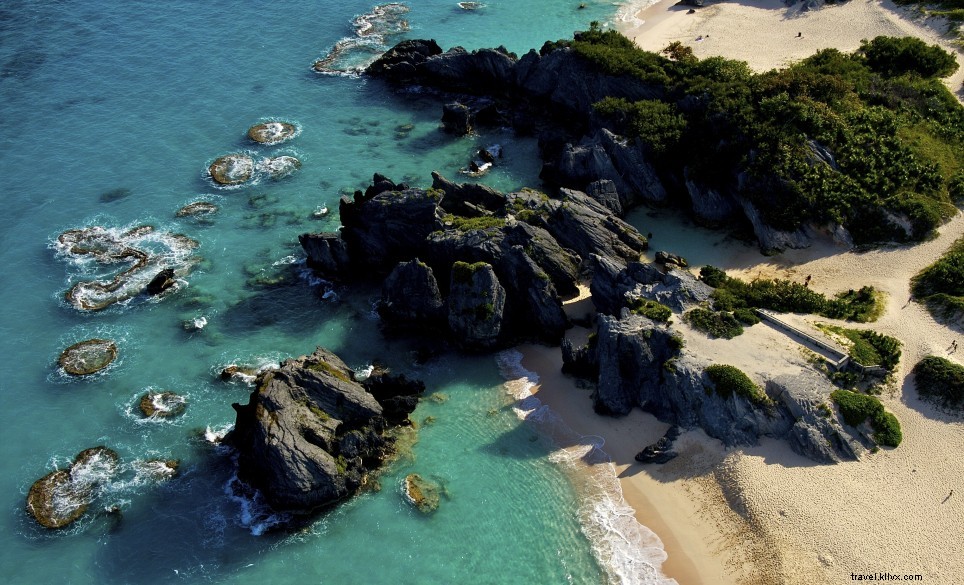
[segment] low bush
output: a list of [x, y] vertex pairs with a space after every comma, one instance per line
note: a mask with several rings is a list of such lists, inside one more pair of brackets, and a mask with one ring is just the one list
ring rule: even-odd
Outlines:
[[763, 391], [742, 371], [734, 366], [721, 364], [715, 364], [708, 367], [705, 372], [714, 385], [715, 392], [726, 399], [735, 394], [743, 397], [758, 405], [765, 405], [771, 402]]
[[694, 308], [684, 315], [684, 320], [696, 329], [705, 333], [712, 337], [730, 339], [744, 333], [743, 327], [738, 320], [728, 313], [708, 310], [701, 308]]
[[935, 356], [927, 356], [915, 365], [913, 372], [918, 393], [923, 397], [936, 400], [944, 405], [959, 408], [964, 407], [964, 367], [941, 357]]
[[897, 447], [902, 440], [902, 434], [899, 422], [891, 413], [886, 412], [881, 402], [875, 397], [844, 390], [835, 390], [831, 395], [831, 399], [836, 403], [845, 422], [852, 426], [858, 426], [868, 420], [874, 430], [874, 439], [878, 444], [891, 447]]
[[656, 301], [648, 299], [638, 298], [633, 301], [630, 305], [630, 309], [633, 313], [644, 316], [656, 322], [666, 322], [672, 317], [672, 310], [668, 307]]

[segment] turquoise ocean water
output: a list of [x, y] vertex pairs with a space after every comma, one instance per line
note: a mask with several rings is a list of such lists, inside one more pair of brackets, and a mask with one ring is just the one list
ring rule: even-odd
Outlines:
[[[339, 193], [364, 186], [374, 172], [426, 186], [434, 169], [454, 179], [476, 147], [501, 142], [510, 161], [485, 179], [501, 190], [537, 184], [538, 163], [534, 142], [498, 130], [473, 138], [453, 138], [438, 131], [439, 103], [417, 95], [397, 96], [357, 76], [322, 76], [311, 71], [310, 64], [363, 25], [352, 20], [373, 10], [373, 4], [354, 0], [105, 2], [5, 0], [0, 6], [0, 174], [4, 214], [0, 229], [0, 345], [4, 357], [0, 417], [0, 581], [11, 583], [551, 583], [656, 583], [650, 564], [662, 551], [634, 546], [647, 538], [620, 504], [611, 479], [576, 468], [580, 454], [556, 451], [550, 437], [561, 430], [525, 396], [525, 381], [506, 389], [503, 376], [520, 377], [514, 356], [445, 357], [417, 366], [405, 341], [383, 339], [371, 310], [374, 292], [352, 294], [306, 277], [297, 234], [336, 228]], [[223, 431], [235, 420], [231, 402], [246, 402], [250, 388], [215, 376], [225, 364], [265, 365], [312, 351], [317, 344], [330, 348], [358, 369], [377, 361], [424, 380], [440, 400], [425, 400], [412, 417], [423, 424], [414, 446], [380, 478], [381, 490], [362, 493], [294, 535], [271, 531], [272, 516], [231, 489], [232, 461], [198, 435]], [[157, 234], [137, 242], [152, 251], [177, 255], [162, 234], [179, 232], [197, 241], [194, 269], [175, 293], [152, 301], [137, 298], [98, 312], [81, 312], [63, 300], [65, 292], [80, 280], [111, 278], [118, 269], [71, 257], [55, 244], [63, 231], [99, 225], [115, 234], [138, 225], [153, 225]], [[606, 1], [549, 0], [490, 3], [470, 12], [447, 0], [407, 1], [409, 31], [361, 45], [431, 36], [444, 47], [505, 45], [518, 53], [615, 15], [617, 7]], [[41, 529], [24, 511], [24, 497], [32, 482], [96, 444], [115, 448], [122, 460], [121, 473], [107, 483], [82, 521], [60, 532]], [[220, 155], [241, 151], [260, 157], [292, 153], [304, 163], [294, 175], [233, 189], [216, 188], [205, 176], [206, 165]], [[55, 368], [61, 349], [89, 337], [109, 337], [119, 345], [119, 359], [104, 372], [85, 379], [70, 379]], [[445, 494], [439, 512], [426, 518], [403, 502], [399, 482], [413, 470], [442, 484]], [[171, 421], [143, 420], [136, 411], [137, 399], [150, 389], [170, 390], [188, 397], [186, 413]], [[255, 146], [244, 138], [248, 126], [266, 119], [287, 119], [301, 128], [297, 138], [277, 146]], [[138, 472], [137, 462], [156, 458], [181, 460], [179, 477], [159, 483]], [[221, 208], [205, 221], [174, 216], [183, 205], [204, 199]], [[187, 333], [181, 322], [204, 318], [205, 328]]]

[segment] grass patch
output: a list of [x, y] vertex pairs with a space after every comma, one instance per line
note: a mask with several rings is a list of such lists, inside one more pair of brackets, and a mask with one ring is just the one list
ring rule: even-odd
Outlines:
[[961, 409], [964, 405], [964, 367], [941, 357], [935, 356], [926, 356], [913, 369], [918, 393], [923, 397], [935, 400], [946, 406]]
[[342, 381], [347, 382], [351, 382], [351, 379], [346, 374], [327, 363], [327, 362], [322, 361], [306, 364], [306, 368], [312, 371], [325, 373]]
[[494, 228], [500, 228], [505, 226], [506, 220], [503, 218], [491, 216], [483, 216], [471, 218], [449, 214], [445, 214], [442, 218], [443, 223], [447, 225], [451, 224], [453, 228], [464, 232]]
[[891, 413], [886, 412], [881, 402], [875, 397], [844, 390], [835, 390], [831, 395], [831, 399], [836, 403], [844, 420], [848, 425], [857, 426], [869, 420], [874, 432], [874, 439], [878, 444], [891, 447], [897, 447], [902, 440], [902, 434], [899, 422]]
[[715, 364], [708, 367], [705, 372], [714, 385], [715, 392], [726, 399], [734, 394], [744, 397], [753, 403], [762, 406], [770, 404], [770, 400], [762, 390], [742, 371], [734, 366], [719, 364]]
[[476, 272], [490, 265], [484, 262], [469, 263], [462, 261], [456, 261], [452, 266], [452, 273], [451, 278], [453, 284], [471, 284], [473, 276]]

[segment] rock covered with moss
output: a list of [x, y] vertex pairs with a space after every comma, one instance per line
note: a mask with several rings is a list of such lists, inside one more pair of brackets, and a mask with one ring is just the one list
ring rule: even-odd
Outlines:
[[461, 347], [472, 350], [490, 349], [497, 344], [501, 331], [506, 298], [506, 292], [500, 283], [491, 265], [483, 262], [471, 264], [464, 262], [456, 262], [452, 267], [449, 299], [448, 322], [451, 332]]
[[84, 515], [96, 495], [97, 488], [112, 477], [117, 472], [119, 460], [117, 452], [102, 446], [87, 449], [79, 453], [68, 468], [54, 471], [35, 482], [28, 492], [26, 504], [27, 510], [39, 524], [47, 528], [56, 529], [68, 526]]
[[[224, 440], [238, 451], [238, 474], [242, 481], [261, 491], [268, 503], [277, 510], [307, 515], [354, 494], [393, 452], [393, 440], [388, 432], [391, 426], [382, 403], [398, 395], [412, 396], [412, 392], [421, 392], [425, 386], [402, 378], [379, 377], [376, 396], [354, 379], [354, 374], [340, 358], [319, 347], [312, 355], [284, 361], [280, 368], [260, 374], [247, 405], [233, 404], [237, 414], [235, 428]], [[402, 424], [417, 402], [417, 398], [391, 402], [391, 421]]]
[[116, 344], [110, 340], [95, 338], [76, 343], [63, 350], [58, 359], [59, 366], [68, 374], [75, 376], [86, 376], [105, 369], [116, 359], [118, 352]]
[[253, 175], [255, 168], [254, 160], [249, 156], [245, 154], [236, 153], [223, 156], [218, 158], [208, 166], [208, 171], [210, 176], [217, 184], [228, 186], [240, 185], [250, 180]]

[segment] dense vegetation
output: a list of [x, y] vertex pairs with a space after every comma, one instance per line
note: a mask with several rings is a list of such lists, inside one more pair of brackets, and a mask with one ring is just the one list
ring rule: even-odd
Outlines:
[[708, 367], [705, 371], [709, 379], [713, 382], [715, 392], [724, 398], [728, 398], [734, 394], [741, 396], [758, 405], [766, 405], [770, 403], [770, 399], [766, 395], [743, 371], [731, 365], [715, 364]]
[[920, 0], [895, 0], [895, 3], [901, 5], [918, 5], [923, 12], [929, 16], [935, 16], [948, 19], [949, 23], [949, 32], [958, 36], [957, 44], [960, 46], [964, 43], [964, 39], [961, 39], [962, 32], [961, 25], [964, 21], [964, 0], [929, 0], [925, 3], [920, 2]]
[[647, 145], [659, 167], [680, 175], [685, 167], [689, 177], [702, 185], [725, 192], [735, 192], [753, 202], [769, 226], [791, 230], [807, 224], [843, 224], [857, 243], [922, 240], [954, 213], [955, 181], [964, 165], [964, 109], [938, 78], [956, 70], [956, 60], [937, 46], [928, 46], [918, 39], [879, 37], [866, 42], [852, 55], [828, 48], [786, 69], [754, 75], [745, 63], [715, 57], [699, 60], [681, 45], [667, 47], [663, 55], [642, 51], [620, 34], [594, 26], [571, 41], [573, 50], [610, 74], [631, 76], [653, 86], [660, 99], [633, 102], [609, 97], [596, 105], [596, 112], [616, 130]]
[[964, 367], [941, 357], [935, 356], [927, 356], [916, 365], [913, 370], [915, 377], [917, 390], [922, 397], [934, 399], [946, 406], [958, 408], [964, 407]]
[[816, 314], [831, 318], [863, 322], [875, 321], [883, 309], [883, 303], [878, 293], [871, 287], [864, 287], [856, 291], [852, 290], [840, 293], [833, 299], [810, 289], [806, 284], [785, 280], [758, 279], [748, 283], [739, 279], [727, 276], [724, 271], [708, 265], [701, 268], [700, 279], [717, 290], [713, 294], [714, 308], [718, 311], [734, 311], [747, 308], [758, 308], [784, 312]]
[[741, 335], [744, 331], [741, 322], [728, 312], [714, 311], [702, 308], [695, 308], [684, 314], [684, 320], [694, 328], [703, 332], [712, 337], [718, 338], [729, 339]]
[[902, 434], [899, 422], [891, 413], [886, 412], [881, 402], [875, 397], [844, 390], [835, 390], [831, 395], [831, 399], [836, 403], [845, 422], [852, 426], [857, 426], [869, 420], [874, 432], [874, 440], [881, 445], [895, 447], [899, 445], [902, 439]]
[[936, 262], [923, 270], [911, 280], [911, 291], [914, 297], [925, 303], [929, 310], [938, 317], [946, 319], [960, 319], [964, 314], [964, 238], [954, 243], [950, 250]]
[[822, 325], [819, 327], [845, 337], [851, 342], [849, 354], [852, 360], [859, 364], [866, 366], [881, 366], [889, 372], [893, 372], [898, 364], [902, 353], [900, 341], [892, 337], [869, 330], [857, 330], [828, 325]]

